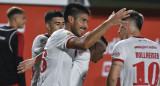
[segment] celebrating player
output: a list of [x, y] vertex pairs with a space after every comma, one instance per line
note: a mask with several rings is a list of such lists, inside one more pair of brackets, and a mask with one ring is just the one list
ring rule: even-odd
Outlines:
[[129, 22], [125, 24], [120, 24], [119, 34], [120, 34], [122, 41], [119, 42], [115, 45], [112, 56], [113, 61], [111, 67], [108, 77], [107, 82], [107, 86], [116, 86], [118, 76], [119, 76], [120, 73], [120, 85], [123, 86], [157, 86], [157, 85], [159, 81], [160, 65], [160, 46], [156, 43], [148, 39], [142, 37], [141, 33], [140, 33], [143, 23], [143, 15], [133, 10], [129, 10], [129, 12], [130, 16], [121, 20]]
[[[45, 15], [45, 22], [47, 29], [47, 33], [45, 34], [38, 35], [34, 40], [32, 47], [32, 58], [36, 57], [38, 54], [42, 53], [46, 43], [48, 39], [55, 30], [56, 32], [56, 30], [64, 28], [64, 21], [63, 14], [61, 12], [54, 10], [50, 11], [48, 11]], [[36, 64], [33, 66], [33, 76], [31, 86], [37, 86], [37, 82], [39, 77], [40, 71], [40, 62]]]
[[[90, 34], [84, 37], [81, 37], [84, 30], [88, 28], [88, 22], [89, 12], [87, 8], [80, 4], [76, 3], [72, 3], [68, 5], [67, 5], [64, 12], [65, 25], [65, 29], [61, 29], [54, 32], [48, 40], [45, 47], [43, 55], [42, 62], [40, 77], [38, 84], [38, 86], [40, 85], [43, 86], [69, 86], [72, 63], [72, 60], [75, 56], [75, 49], [81, 49], [85, 50], [91, 47], [108, 29], [112, 27], [121, 23], [126, 23], [125, 21], [121, 21], [121, 19], [122, 19], [129, 16], [128, 13], [125, 8], [123, 9], [122, 9], [116, 13], [113, 12], [109, 19], [105, 21], [98, 27], [92, 31], [91, 30]], [[32, 65], [28, 64], [25, 64], [25, 61], [18, 66], [19, 73], [23, 72], [29, 69], [30, 67]], [[42, 59], [36, 58], [31, 60], [33, 61], [33, 63], [37, 62]], [[30, 66], [26, 66], [26, 65], [30, 65]]]

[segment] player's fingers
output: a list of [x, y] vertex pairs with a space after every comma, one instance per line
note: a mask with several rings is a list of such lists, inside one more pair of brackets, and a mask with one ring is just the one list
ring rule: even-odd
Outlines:
[[130, 16], [130, 14], [128, 14], [121, 16], [121, 19], [125, 18]]
[[19, 64], [17, 67], [17, 69], [23, 67], [24, 65], [23, 64]]
[[121, 24], [127, 24], [129, 22], [121, 20], [120, 23]]
[[126, 8], [124, 8], [120, 10], [115, 14], [120, 14], [124, 12], [125, 10], [126, 12]]
[[111, 15], [114, 15], [115, 14], [114, 10]]
[[23, 70], [25, 68], [21, 66], [22, 67], [18, 67], [17, 70], [20, 71], [18, 70]]
[[21, 70], [16, 73], [20, 74], [26, 72], [23, 70]]

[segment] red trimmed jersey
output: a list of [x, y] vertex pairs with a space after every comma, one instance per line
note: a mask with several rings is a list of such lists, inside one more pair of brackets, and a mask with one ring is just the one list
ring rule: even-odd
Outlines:
[[[32, 47], [32, 58], [34, 58], [41, 53], [42, 53], [48, 39], [48, 36], [44, 34], [40, 34], [42, 35], [39, 35], [34, 39]], [[40, 71], [40, 62], [36, 64], [33, 66], [33, 77], [31, 82], [31, 86], [37, 86], [37, 82], [39, 77]]]
[[121, 68], [120, 77], [120, 86], [158, 86], [160, 69], [160, 46], [156, 43], [148, 39], [139, 37], [130, 37], [130, 38], [123, 40], [117, 43], [114, 48], [112, 56], [112, 60], [115, 61], [119, 61], [124, 63], [124, 65], [122, 69]]
[[72, 58], [74, 57], [75, 53], [75, 49], [69, 49], [67, 48], [69, 40], [74, 37], [75, 37], [75, 35], [69, 31], [64, 29], [60, 29], [60, 30], [55, 31], [50, 37], [47, 42], [43, 52], [43, 55], [41, 63], [40, 76], [37, 86], [69, 86], [70, 77], [71, 73], [72, 63]]
[[75, 54], [75, 58], [73, 60], [73, 65], [71, 73], [70, 86], [82, 86], [86, 76], [88, 72], [90, 59], [90, 53], [89, 49], [85, 50], [78, 50], [74, 51], [77, 52]]

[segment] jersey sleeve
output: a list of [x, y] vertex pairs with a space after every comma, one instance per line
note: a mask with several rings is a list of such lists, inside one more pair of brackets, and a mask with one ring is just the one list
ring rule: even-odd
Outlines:
[[38, 35], [34, 40], [33, 42], [32, 49], [32, 57], [33, 57], [41, 53], [43, 50], [48, 39], [46, 36], [42, 35]]
[[113, 49], [112, 57], [112, 61], [119, 61], [123, 63], [124, 63], [125, 54], [124, 49], [125, 48], [121, 46], [123, 45], [118, 44], [116, 45], [115, 46]]
[[74, 35], [74, 34], [69, 31], [65, 30], [61, 31], [59, 31], [58, 35], [56, 37], [56, 47], [63, 50], [67, 49], [68, 47], [69, 40], [77, 36]]

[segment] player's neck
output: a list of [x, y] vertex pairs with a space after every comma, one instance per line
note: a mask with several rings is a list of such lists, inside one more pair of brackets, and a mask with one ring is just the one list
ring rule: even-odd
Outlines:
[[11, 26], [13, 28], [18, 29], [18, 28], [17, 24], [13, 21], [9, 21], [9, 26]]
[[141, 36], [140, 32], [136, 32], [129, 36], [130, 37], [134, 37], [132, 36], [137, 37], [142, 37], [142, 34]]
[[65, 24], [65, 29], [69, 31], [71, 31], [71, 26], [67, 21], [67, 24]]

